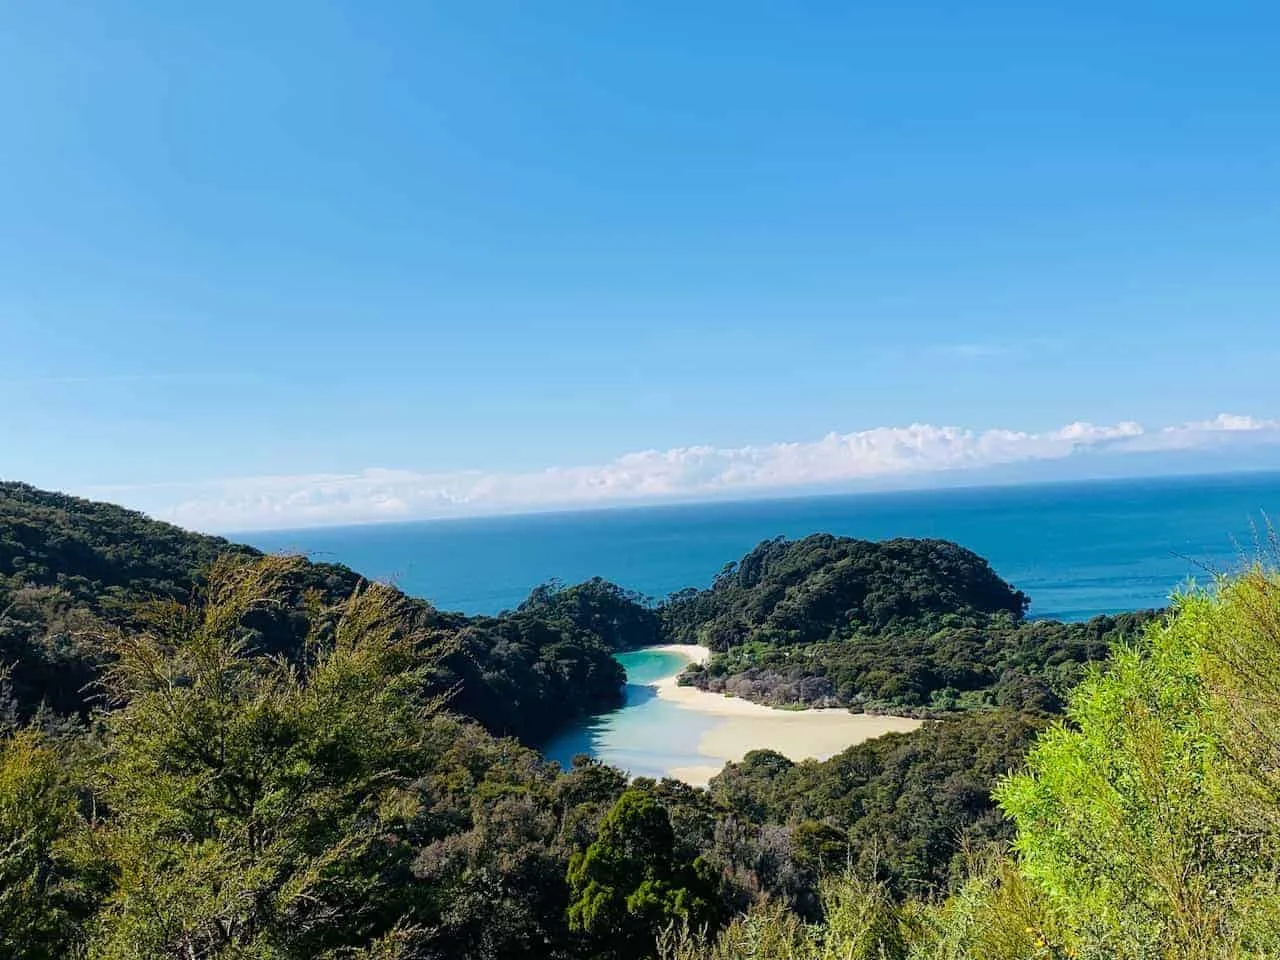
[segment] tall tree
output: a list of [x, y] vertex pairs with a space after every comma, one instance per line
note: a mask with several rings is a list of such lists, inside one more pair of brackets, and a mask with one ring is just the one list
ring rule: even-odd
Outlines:
[[651, 955], [655, 935], [668, 924], [678, 920], [697, 927], [713, 920], [716, 889], [709, 867], [699, 858], [688, 864], [675, 857], [675, 839], [669, 815], [651, 794], [633, 787], [622, 794], [600, 824], [596, 840], [572, 858], [568, 873], [572, 898], [569, 910], [570, 927], [598, 936], [602, 956], [638, 957]]

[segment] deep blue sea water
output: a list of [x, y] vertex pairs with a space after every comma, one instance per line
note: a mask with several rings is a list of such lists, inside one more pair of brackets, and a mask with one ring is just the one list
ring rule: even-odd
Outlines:
[[950, 538], [988, 558], [999, 574], [1032, 597], [1032, 616], [1079, 619], [1096, 614], [1164, 605], [1171, 591], [1192, 576], [1204, 582], [1213, 570], [1230, 570], [1255, 555], [1259, 537], [1265, 540], [1266, 514], [1280, 515], [1280, 474], [1244, 474], [830, 496], [764, 501], [670, 506], [246, 534], [235, 537], [269, 550], [291, 550], [346, 564], [370, 577], [393, 580], [406, 592], [430, 600], [442, 609], [491, 614], [518, 605], [532, 587], [553, 577], [571, 583], [598, 575], [657, 599], [686, 586], [707, 586], [725, 563], [737, 559], [765, 538], [824, 532], [874, 539], [904, 536]]

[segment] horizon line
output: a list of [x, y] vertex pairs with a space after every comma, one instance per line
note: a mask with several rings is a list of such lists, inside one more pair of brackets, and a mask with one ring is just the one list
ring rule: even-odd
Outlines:
[[1260, 466], [1225, 470], [1185, 471], [1063, 478], [990, 480], [975, 482], [928, 484], [870, 489], [810, 492], [776, 492], [758, 496], [708, 497], [589, 504], [577, 507], [568, 505], [526, 508], [389, 520], [375, 519], [363, 521], [202, 531], [184, 527], [173, 521], [154, 519], [189, 531], [228, 539], [239, 536], [324, 530], [346, 530], [468, 523], [478, 521], [687, 509], [691, 507], [730, 507], [751, 504], [784, 503], [803, 500], [825, 500], [939, 494], [951, 492], [965, 494], [987, 491], [1053, 487], [1120, 485], [1133, 483], [1207, 480], [1274, 475], [1280, 479], [1280, 466]]

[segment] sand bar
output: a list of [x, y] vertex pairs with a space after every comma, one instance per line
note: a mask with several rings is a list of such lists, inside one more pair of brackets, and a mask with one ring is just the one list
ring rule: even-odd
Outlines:
[[[685, 709], [715, 716], [719, 721], [700, 738], [697, 751], [708, 758], [708, 764], [673, 768], [668, 775], [701, 787], [728, 762], [741, 760], [748, 751], [759, 749], [772, 749], [794, 760], [825, 759], [852, 745], [887, 733], [912, 731], [922, 722], [912, 718], [876, 715], [854, 714], [842, 708], [795, 710], [779, 709], [733, 697], [678, 685], [674, 674], [654, 684], [658, 698], [678, 704]], [[711, 653], [707, 648], [693, 645], [667, 645], [648, 649], [679, 653], [690, 662], [706, 662]]]

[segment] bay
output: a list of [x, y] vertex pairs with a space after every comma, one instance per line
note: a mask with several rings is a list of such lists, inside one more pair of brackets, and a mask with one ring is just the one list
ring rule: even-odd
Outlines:
[[666, 651], [639, 650], [616, 655], [628, 674], [623, 706], [577, 723], [544, 745], [542, 754], [568, 768], [576, 754], [585, 754], [638, 776], [661, 778], [673, 770], [706, 766], [710, 760], [698, 751], [699, 739], [716, 724], [715, 718], [685, 709], [679, 704], [658, 698], [653, 684], [681, 672], [688, 659]]

